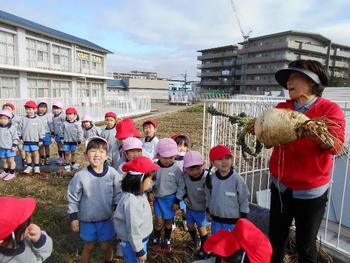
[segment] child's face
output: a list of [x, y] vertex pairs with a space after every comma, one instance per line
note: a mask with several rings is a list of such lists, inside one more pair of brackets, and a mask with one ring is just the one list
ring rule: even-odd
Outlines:
[[142, 156], [142, 150], [140, 149], [131, 149], [127, 151], [126, 150], [126, 155], [128, 160], [131, 161], [135, 159], [140, 156]]
[[108, 155], [107, 151], [101, 146], [98, 148], [93, 148], [89, 149], [85, 155], [87, 160], [93, 169], [94, 168], [99, 168], [103, 167], [104, 164], [107, 159], [107, 155]]
[[66, 115], [68, 121], [74, 121], [76, 118], [76, 114], [72, 113]]
[[30, 116], [34, 116], [35, 112], [34, 108], [26, 107], [25, 106], [25, 111], [27, 116], [32, 117]]
[[0, 124], [4, 126], [6, 126], [9, 122], [9, 118], [7, 116], [1, 115], [0, 116]]
[[147, 177], [144, 181], [141, 182], [141, 186], [140, 188], [141, 192], [144, 192], [151, 188], [153, 184], [152, 180], [152, 176]]
[[186, 168], [186, 171], [188, 175], [194, 178], [197, 178], [201, 176], [203, 172], [203, 165], [197, 165], [193, 166]]
[[159, 160], [162, 165], [167, 167], [172, 165], [173, 163], [174, 165], [175, 160], [175, 156], [171, 157], [160, 157]]
[[116, 120], [115, 119], [111, 117], [107, 117], [106, 119], [105, 117], [105, 123], [106, 127], [110, 129], [111, 128], [113, 128], [116, 123]]
[[46, 104], [40, 104], [38, 108], [38, 113], [41, 114], [45, 114], [47, 112], [47, 108]]
[[61, 109], [57, 107], [53, 107], [52, 110], [53, 114], [56, 115], [60, 114], [61, 113]]
[[86, 129], [91, 127], [92, 125], [90, 121], [83, 121], [82, 124], [82, 126]]
[[227, 156], [221, 159], [222, 160], [217, 160], [213, 161], [213, 166], [221, 173], [227, 173], [231, 168], [233, 164], [233, 161], [231, 156]]
[[155, 127], [151, 124], [149, 123], [145, 123], [147, 124], [143, 125], [143, 129], [145, 136], [150, 138], [153, 137], [156, 131]]
[[186, 144], [183, 142], [182, 143], [177, 145], [178, 151], [180, 154], [180, 155], [184, 155], [188, 150], [188, 147], [184, 145]]
[[13, 111], [11, 107], [7, 106], [3, 106], [3, 108], [1, 109], [8, 111], [12, 113]]

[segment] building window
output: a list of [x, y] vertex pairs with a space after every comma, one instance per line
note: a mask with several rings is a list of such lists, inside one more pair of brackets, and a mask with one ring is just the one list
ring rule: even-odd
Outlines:
[[100, 93], [102, 93], [103, 85], [102, 83], [92, 83], [92, 95], [90, 96], [94, 97], [99, 98], [103, 95]]
[[49, 68], [49, 44], [44, 42], [27, 38], [26, 40], [27, 48], [27, 62], [29, 67], [40, 68]]
[[90, 92], [89, 83], [85, 82], [77, 82], [78, 93], [78, 97], [81, 98], [88, 97], [90, 96]]
[[68, 48], [63, 47], [55, 45], [52, 45], [53, 67], [54, 69], [64, 71], [69, 71], [70, 69], [70, 49]]
[[14, 34], [12, 34], [5, 32], [1, 32], [0, 30], [0, 64], [4, 64], [15, 65], [15, 38]]
[[93, 55], [91, 57], [92, 66], [91, 70], [91, 74], [99, 75], [103, 75], [103, 58], [99, 56]]
[[90, 74], [90, 55], [87, 53], [79, 51], [78, 50], [76, 54], [76, 58], [77, 72], [79, 73]]
[[0, 97], [4, 99], [9, 98], [16, 98], [18, 94], [18, 82], [19, 84], [18, 78], [14, 77], [0, 77]]
[[70, 86], [71, 88], [71, 82], [69, 81], [63, 81], [53, 80], [52, 85], [52, 97], [59, 97], [66, 98], [71, 97]]
[[28, 79], [28, 83], [29, 95], [30, 98], [45, 98], [50, 97], [50, 92], [49, 94], [50, 86], [50, 82], [49, 80], [35, 79]]

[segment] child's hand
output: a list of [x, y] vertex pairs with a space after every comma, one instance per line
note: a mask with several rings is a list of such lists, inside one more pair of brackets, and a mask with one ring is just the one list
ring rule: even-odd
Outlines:
[[190, 198], [184, 198], [184, 203], [185, 201], [186, 206], [190, 206], [191, 204], [190, 200], [188, 199]]
[[41, 234], [41, 230], [40, 227], [35, 224], [33, 224], [33, 223], [29, 225], [27, 229], [27, 233], [28, 237], [33, 243], [37, 242], [40, 238]]
[[71, 222], [71, 228], [73, 232], [79, 232], [79, 227], [80, 223], [79, 225], [79, 220], [74, 220], [72, 221]]
[[145, 255], [141, 257], [137, 257], [137, 262], [141, 263], [142, 262], [146, 262], [147, 258], [147, 257], [146, 253]]
[[64, 140], [61, 140], [61, 144], [63, 145], [64, 144]]
[[148, 196], [148, 200], [150, 204], [153, 204], [154, 200], [155, 200], [154, 195], [153, 193], [149, 193]]
[[38, 145], [39, 147], [43, 145], [43, 142], [41, 141], [39, 141]]
[[11, 147], [11, 149], [13, 152], [17, 152], [17, 147]]
[[207, 214], [207, 220], [210, 221], [212, 220], [211, 216], [208, 212]]
[[175, 211], [179, 210], [179, 204], [174, 203], [173, 206], [173, 211], [177, 212]]

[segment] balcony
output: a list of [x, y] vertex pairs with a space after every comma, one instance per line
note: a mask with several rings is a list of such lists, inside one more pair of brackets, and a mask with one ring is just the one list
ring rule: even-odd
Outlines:
[[201, 55], [196, 58], [201, 61], [202, 60], [214, 59], [218, 58], [233, 57], [237, 56], [237, 51], [225, 51], [227, 52], [214, 53], [210, 53]]
[[335, 61], [334, 67], [335, 65], [335, 67], [344, 68], [349, 68], [350, 66], [348, 62], [339, 61]]
[[210, 68], [223, 67], [223, 62], [216, 62], [212, 63], [207, 63], [198, 65], [198, 68], [204, 68], [202, 69], [206, 68]]
[[244, 85], [269, 85], [273, 86], [274, 85], [278, 85], [276, 81], [274, 80], [253, 80], [247, 79], [243, 81], [240, 82]]
[[202, 86], [212, 86], [219, 85], [221, 84], [220, 80], [203, 80], [205, 81], [201, 81], [200, 84]]
[[253, 74], [273, 74], [277, 71], [276, 69], [266, 68], [254, 68], [250, 69], [246, 69], [243, 74], [248, 74], [246, 75]]
[[336, 52], [336, 56], [344, 57], [349, 58], [350, 58], [350, 51], [345, 51], [337, 50]]

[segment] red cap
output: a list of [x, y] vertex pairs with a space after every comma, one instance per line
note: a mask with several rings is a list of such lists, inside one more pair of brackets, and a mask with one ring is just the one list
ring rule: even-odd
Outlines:
[[7, 106], [10, 107], [14, 112], [15, 108], [14, 104], [13, 104], [9, 102], [8, 102], [4, 104], [3, 107]]
[[35, 199], [31, 198], [2, 197], [0, 197], [0, 240], [4, 240], [13, 232], [32, 215], [36, 207], [36, 203]]
[[116, 128], [116, 133], [115, 137], [120, 140], [127, 139], [125, 138], [131, 137], [135, 137], [139, 138], [141, 137], [141, 133], [136, 129], [134, 121], [130, 118], [125, 118], [117, 123]]
[[72, 107], [68, 107], [66, 110], [66, 114], [77, 114], [77, 112], [76, 108]]
[[189, 135], [186, 134], [182, 132], [178, 132], [174, 134], [170, 137], [174, 140], [176, 140], [177, 137], [181, 136], [186, 137], [189, 141], [190, 139]]
[[234, 235], [232, 235], [231, 231], [225, 230], [220, 230], [208, 238], [204, 244], [204, 248], [205, 252], [210, 253], [224, 257], [228, 257], [232, 255], [238, 251], [241, 247], [241, 246], [237, 239]]
[[128, 162], [122, 166], [122, 170], [127, 173], [130, 172], [140, 173], [144, 174], [152, 172], [157, 170], [158, 168], [159, 170], [159, 166], [152, 161], [152, 160], [146, 157], [142, 156], [140, 156], [131, 161]]
[[31, 100], [29, 101], [27, 101], [24, 106], [25, 107], [29, 108], [33, 108], [33, 109], [37, 108], [37, 105], [35, 101]]
[[227, 147], [223, 145], [218, 145], [210, 149], [209, 155], [209, 159], [212, 161], [216, 160], [220, 160], [225, 157], [230, 156], [232, 156], [231, 150]]
[[148, 119], [144, 121], [142, 125], [143, 126], [146, 124], [152, 124], [155, 128], [159, 125], [158, 124], [155, 120], [151, 119]]
[[105, 118], [109, 117], [112, 118], [117, 119], [117, 117], [116, 113], [112, 112], [108, 112], [105, 114]]
[[260, 229], [256, 227], [253, 223], [246, 219], [238, 219], [236, 226], [232, 231], [232, 233], [240, 243], [243, 249], [248, 255], [249, 262], [254, 263], [269, 263], [271, 259], [272, 253], [272, 247], [269, 240]]

